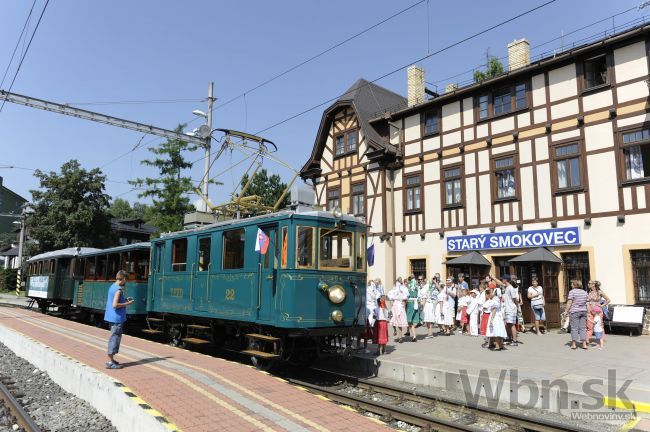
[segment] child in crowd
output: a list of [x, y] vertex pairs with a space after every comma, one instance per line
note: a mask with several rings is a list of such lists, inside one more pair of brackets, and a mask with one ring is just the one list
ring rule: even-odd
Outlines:
[[478, 300], [478, 293], [475, 289], [470, 292], [470, 299], [469, 303], [467, 307], [467, 314], [469, 317], [469, 331], [471, 336], [479, 336], [479, 322], [478, 324], [480, 306]]
[[385, 348], [388, 341], [388, 310], [386, 306], [385, 296], [382, 295], [377, 301], [377, 306], [374, 313], [374, 318], [375, 318], [373, 334], [374, 338], [374, 343], [378, 345], [378, 350], [375, 354], [380, 355], [385, 353]]
[[594, 317], [593, 325], [594, 337], [598, 346], [599, 351], [604, 347], [603, 328], [603, 311], [600, 306], [594, 306], [591, 311]]
[[460, 316], [461, 330], [463, 335], [469, 334], [469, 318], [467, 313], [469, 304], [471, 300], [468, 294], [468, 289], [462, 288], [460, 291], [460, 297], [458, 303], [458, 307], [460, 311]]

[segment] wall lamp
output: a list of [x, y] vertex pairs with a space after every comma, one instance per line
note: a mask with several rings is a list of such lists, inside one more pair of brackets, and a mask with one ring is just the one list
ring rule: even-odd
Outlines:
[[445, 235], [444, 230], [440, 230], [442, 231], [439, 231], [439, 236], [440, 238], [444, 238]]
[[496, 226], [490, 226], [489, 229], [490, 233], [494, 233], [496, 228], [494, 227]]
[[551, 221], [550, 224], [552, 228], [557, 228], [557, 221]]
[[624, 224], [625, 222], [625, 216], [624, 214], [622, 215], [618, 215], [617, 218], [617, 222], [621, 224]]
[[380, 241], [384, 242], [385, 241], [389, 239], [390, 237], [390, 235], [386, 234], [384, 234], [380, 236]]
[[522, 229], [523, 231], [523, 224], [517, 224], [516, 226], [517, 230], [521, 231]]
[[584, 221], [585, 226], [591, 226], [592, 221], [591, 218], [585, 218]]
[[492, 146], [492, 138], [487, 138], [486, 141], [486, 143], [488, 147]]
[[552, 124], [549, 123], [545, 125], [545, 131], [547, 134], [551, 132], [552, 130]]
[[403, 234], [400, 236], [402, 241], [404, 242], [406, 240], [406, 236], [407, 235]]
[[584, 116], [578, 116], [577, 119], [577, 125], [580, 126], [584, 125]]
[[426, 234], [424, 233], [420, 233], [420, 236], [421, 240], [425, 240], [426, 236]]
[[463, 235], [467, 235], [467, 231], [468, 230], [464, 229], [462, 231], [461, 229], [461, 234]]

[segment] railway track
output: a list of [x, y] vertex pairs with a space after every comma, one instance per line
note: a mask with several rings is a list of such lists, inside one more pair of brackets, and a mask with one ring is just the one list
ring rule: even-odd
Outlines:
[[0, 397], [4, 403], [5, 407], [9, 410], [10, 415], [15, 418], [15, 423], [26, 432], [41, 432], [40, 428], [22, 406], [17, 399], [25, 395], [18, 394], [14, 395], [12, 392], [13, 385], [15, 382], [9, 378], [4, 376], [0, 376]]
[[422, 431], [448, 431], [495, 432], [499, 431], [544, 432], [567, 431], [585, 432], [594, 430], [586, 427], [580, 428], [555, 421], [530, 417], [501, 410], [478, 407], [470, 407], [453, 400], [384, 383], [318, 370], [317, 382], [328, 381], [327, 385], [318, 384], [310, 380], [287, 378], [290, 383], [304, 388], [313, 393], [324, 396], [337, 403], [349, 406], [363, 413], [370, 413], [387, 423], [398, 421], [417, 427]]

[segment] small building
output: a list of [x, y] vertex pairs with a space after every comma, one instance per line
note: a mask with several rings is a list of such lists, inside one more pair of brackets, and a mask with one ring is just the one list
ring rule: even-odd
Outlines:
[[[380, 277], [390, 286], [397, 276], [469, 273], [473, 286], [483, 275], [515, 274], [526, 289], [532, 277], [538, 277], [545, 290], [549, 324], [559, 325], [561, 305], [565, 302], [571, 280], [599, 280], [614, 304], [650, 306], [650, 139], [649, 68], [650, 26], [644, 25], [531, 62], [529, 42], [521, 39], [509, 44], [509, 67], [505, 74], [463, 87], [449, 85], [444, 94], [427, 96], [424, 71], [416, 66], [409, 67], [407, 99], [362, 79], [323, 113], [311, 156], [300, 172], [303, 179], [312, 181], [319, 205], [365, 217], [370, 226], [369, 243], [375, 246], [375, 265], [367, 270], [369, 277]], [[531, 313], [526, 297], [524, 314]], [[464, 256], [477, 251], [481, 256]]]
[[26, 199], [9, 189], [3, 185], [3, 179], [0, 175], [0, 234], [13, 233], [16, 227], [13, 223], [15, 221], [20, 221], [20, 216], [22, 211], [22, 207], [27, 201]]
[[145, 224], [144, 220], [138, 218], [126, 219], [119, 219], [115, 218], [111, 220], [111, 229], [116, 235], [119, 241], [119, 245], [125, 245], [143, 242], [148, 242], [154, 234], [158, 231], [156, 227]]

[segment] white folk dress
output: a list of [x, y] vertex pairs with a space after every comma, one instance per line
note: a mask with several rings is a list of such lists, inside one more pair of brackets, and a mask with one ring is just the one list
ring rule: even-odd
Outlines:
[[406, 327], [407, 325], [406, 311], [403, 302], [409, 298], [409, 293], [405, 286], [397, 283], [394, 288], [388, 293], [388, 298], [393, 302], [391, 310], [392, 316], [390, 324], [395, 327]]
[[438, 304], [439, 308], [438, 323], [440, 325], [450, 326], [453, 325], [454, 312], [452, 308], [450, 308], [449, 297], [447, 293], [447, 288], [443, 287], [438, 295]]
[[436, 287], [427, 284], [420, 290], [419, 297], [423, 300], [424, 304], [422, 315], [423, 322], [428, 323], [433, 323], [437, 322], [435, 314], [435, 301], [432, 297], [432, 290]]
[[475, 336], [479, 336], [479, 311], [481, 308], [479, 304], [479, 298], [475, 297], [470, 300], [467, 310], [467, 314], [469, 315], [469, 319], [470, 335]]
[[[506, 338], [507, 336], [503, 313], [503, 307], [501, 301], [495, 297], [492, 299], [487, 301], [484, 307], [490, 311], [491, 315], [489, 319], [487, 328], [486, 332], [486, 336], [491, 337], [497, 337]], [[493, 323], [491, 328], [490, 323]]]

